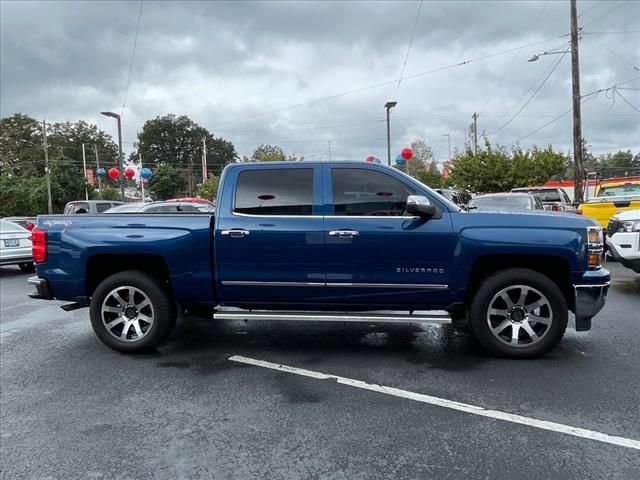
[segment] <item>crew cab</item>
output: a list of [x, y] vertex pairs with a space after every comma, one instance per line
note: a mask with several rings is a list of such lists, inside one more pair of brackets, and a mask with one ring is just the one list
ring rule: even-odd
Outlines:
[[552, 349], [563, 338], [570, 312], [574, 312], [576, 330], [587, 330], [605, 302], [610, 280], [609, 272], [599, 264], [603, 245], [602, 230], [594, 220], [563, 213], [466, 212], [425, 185], [395, 169], [375, 163], [335, 162], [238, 163], [226, 166], [221, 177], [215, 215], [126, 214], [67, 216], [40, 216], [33, 234], [33, 254], [38, 274], [29, 281], [38, 288], [31, 297], [72, 301], [61, 307], [68, 310], [87, 306], [94, 331], [107, 346], [125, 353], [154, 349], [172, 332], [178, 309], [210, 315], [215, 321], [224, 319], [404, 323], [454, 323], [469, 327], [478, 342], [495, 355], [519, 358], [538, 356]]

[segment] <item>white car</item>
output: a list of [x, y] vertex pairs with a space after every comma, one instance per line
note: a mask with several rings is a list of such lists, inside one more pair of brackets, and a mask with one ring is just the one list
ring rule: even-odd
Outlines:
[[640, 274], [640, 209], [635, 209], [621, 212], [613, 216], [609, 221], [606, 232], [606, 244], [611, 255], [620, 263]]
[[22, 271], [26, 273], [34, 271], [34, 267], [32, 255], [32, 246], [30, 238], [31, 232], [17, 224], [1, 218], [0, 223], [0, 266], [11, 265], [18, 265]]

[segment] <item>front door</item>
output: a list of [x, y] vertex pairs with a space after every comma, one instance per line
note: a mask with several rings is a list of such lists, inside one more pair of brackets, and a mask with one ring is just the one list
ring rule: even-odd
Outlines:
[[323, 294], [325, 273], [322, 261], [324, 253], [323, 217], [318, 210], [321, 202], [321, 168], [292, 163], [285, 168], [266, 165], [247, 169], [240, 166], [229, 171], [225, 181], [225, 189], [235, 185], [235, 195], [231, 192], [222, 196], [223, 200], [216, 213], [215, 238], [215, 262], [217, 289], [223, 304], [248, 308], [259, 308], [263, 306], [282, 308], [299, 308], [305, 304], [314, 303]]
[[324, 174], [325, 204], [334, 208], [325, 218], [325, 247], [327, 262], [327, 294], [325, 303], [373, 309], [391, 305], [422, 308], [441, 303], [449, 296], [448, 286], [452, 273], [450, 269], [456, 238], [452, 232], [450, 213], [444, 209], [439, 217], [423, 220], [406, 213], [405, 209], [407, 197], [414, 194], [427, 195], [401, 176], [384, 170], [326, 165]]

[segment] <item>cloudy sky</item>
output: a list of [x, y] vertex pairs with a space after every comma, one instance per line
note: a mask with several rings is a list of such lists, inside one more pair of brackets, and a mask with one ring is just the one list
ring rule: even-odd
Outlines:
[[[418, 136], [429, 141], [439, 162], [447, 159], [447, 133], [454, 148], [462, 148], [473, 112], [478, 112], [478, 130], [486, 132], [493, 143], [510, 144], [519, 140], [523, 147], [549, 144], [568, 152], [571, 144], [571, 114], [540, 128], [571, 108], [570, 55], [552, 54], [527, 63], [534, 54], [566, 50], [570, 25], [568, 0], [531, 1], [317, 2], [174, 2], [145, 0], [142, 6], [135, 54], [131, 63], [140, 1], [10, 2], [0, 1], [0, 112], [3, 117], [18, 112], [53, 121], [85, 119], [116, 136], [115, 122], [96, 113], [104, 109], [123, 113], [124, 150], [129, 151], [144, 120], [169, 113], [185, 114], [217, 135], [232, 141], [241, 155], [248, 155], [260, 143], [272, 143], [307, 159], [328, 159], [330, 141], [333, 158], [361, 159], [370, 154], [386, 158], [384, 102], [395, 100], [399, 103], [392, 113], [392, 156]], [[578, 1], [579, 24], [584, 28], [580, 48], [582, 94], [624, 83], [616, 93], [608, 91], [587, 98], [583, 106], [583, 134], [596, 154], [628, 148], [640, 152], [640, 113], [623, 100], [640, 110], [640, 0]]]

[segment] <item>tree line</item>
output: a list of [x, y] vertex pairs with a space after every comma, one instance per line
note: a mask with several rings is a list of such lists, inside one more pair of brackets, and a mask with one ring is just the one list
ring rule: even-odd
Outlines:
[[[303, 161], [303, 157], [285, 153], [279, 145], [258, 145], [249, 157], [239, 157], [232, 142], [218, 137], [186, 116], [169, 114], [146, 121], [137, 136], [125, 165], [149, 167], [154, 172], [147, 189], [155, 200], [173, 198], [179, 195], [198, 196], [211, 199], [216, 195], [220, 174], [225, 165], [237, 161]], [[424, 139], [416, 139], [411, 145], [414, 157], [404, 165], [396, 167], [432, 187], [454, 186], [477, 192], [505, 191], [514, 187], [541, 184], [551, 179], [573, 179], [573, 160], [567, 155], [549, 147], [524, 150], [517, 146], [510, 149], [499, 145], [491, 145], [486, 138], [484, 146], [475, 155], [470, 148], [455, 152], [447, 167], [448, 175], [443, 176], [434, 158], [432, 149]], [[26, 115], [18, 113], [0, 120], [0, 215], [35, 215], [46, 211], [46, 187], [43, 148], [43, 123]], [[54, 213], [60, 213], [67, 202], [84, 198], [86, 186], [82, 169], [82, 145], [85, 145], [87, 168], [95, 170], [98, 165], [106, 169], [118, 166], [118, 147], [113, 138], [96, 126], [81, 120], [46, 124]], [[585, 148], [585, 172], [598, 171], [604, 176], [640, 174], [640, 154], [623, 151], [595, 157]], [[91, 198], [119, 199], [117, 182], [104, 179], [100, 191], [94, 186], [87, 187]], [[206, 169], [203, 173], [203, 158], [206, 154]]]

